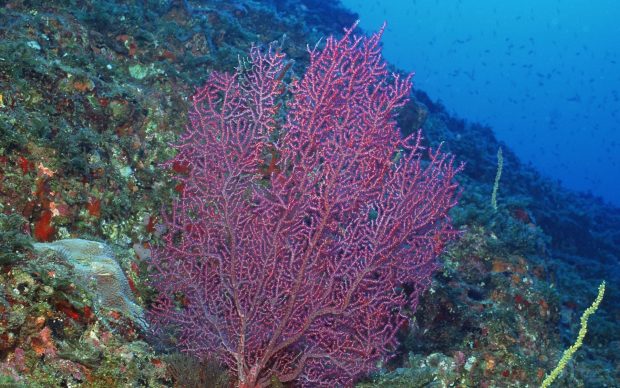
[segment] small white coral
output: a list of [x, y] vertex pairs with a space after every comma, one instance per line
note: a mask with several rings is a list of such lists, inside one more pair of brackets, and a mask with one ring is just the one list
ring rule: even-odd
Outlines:
[[52, 250], [58, 253], [74, 270], [78, 276], [75, 280], [76, 284], [95, 295], [94, 305], [96, 309], [103, 308], [115, 310], [128, 317], [146, 331], [147, 324], [144, 318], [144, 311], [134, 300], [127, 278], [115, 258], [110, 247], [100, 242], [80, 239], [64, 239], [49, 243], [37, 243], [33, 244], [36, 251], [41, 252], [48, 250]]

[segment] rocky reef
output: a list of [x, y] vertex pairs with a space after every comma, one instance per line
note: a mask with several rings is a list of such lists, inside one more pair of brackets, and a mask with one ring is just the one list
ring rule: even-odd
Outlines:
[[[164, 231], [161, 214], [182, 190], [174, 177], [184, 173], [184, 166], [160, 167], [174, 155], [170, 145], [186, 127], [189, 97], [213, 70], [232, 70], [252, 45], [273, 43], [294, 60], [288, 73], [293, 79], [303, 73], [308, 60], [306, 49], [331, 34], [339, 35], [358, 18], [336, 2], [312, 0], [224, 1], [159, 0], [123, 1], [66, 0], [46, 2], [7, 0], [0, 9], [0, 386], [56, 387], [65, 386], [230, 386], [230, 380], [217, 359], [200, 360], [174, 353], [175, 335], [153, 338], [144, 319], [155, 293], [148, 286], [150, 244], [157, 244]], [[400, 346], [390, 361], [358, 383], [362, 386], [401, 387], [477, 386], [482, 387], [538, 386], [576, 336], [581, 314], [594, 299], [599, 281], [606, 279], [609, 291], [591, 322], [584, 345], [560, 377], [559, 386], [614, 387], [620, 379], [620, 278], [620, 211], [590, 195], [570, 192], [521, 163], [508, 146], [499, 143], [490, 128], [454, 117], [420, 90], [414, 90], [408, 104], [400, 110], [399, 125], [407, 135], [421, 127], [428, 146], [442, 146], [467, 164], [460, 177], [461, 197], [451, 216], [462, 237], [441, 256], [442, 267], [406, 328], [399, 333]], [[505, 155], [496, 208], [491, 202], [499, 146]]]

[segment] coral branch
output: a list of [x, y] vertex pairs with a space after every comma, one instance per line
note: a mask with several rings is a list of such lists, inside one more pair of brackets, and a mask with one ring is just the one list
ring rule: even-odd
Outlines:
[[388, 356], [396, 344], [395, 335], [405, 321], [403, 307], [415, 308], [420, 294], [426, 289], [437, 266], [436, 257], [454, 236], [447, 213], [456, 203], [454, 177], [461, 167], [454, 168], [452, 157], [437, 150], [428, 151], [429, 162], [422, 162], [421, 133], [402, 140], [395, 122], [394, 111], [405, 103], [411, 87], [410, 79], [388, 74], [380, 53], [380, 32], [368, 38], [354, 36], [351, 28], [342, 39], [328, 38], [323, 49], [310, 50], [310, 64], [303, 78], [285, 87], [283, 73], [288, 67], [281, 52], [252, 48], [248, 62], [241, 63], [234, 74], [213, 73], [204, 87], [194, 95], [189, 128], [175, 146], [179, 153], [167, 166], [187, 166], [179, 177], [184, 190], [165, 219], [169, 231], [162, 246], [153, 248], [154, 285], [160, 295], [149, 316], [159, 331], [177, 329], [178, 347], [197, 355], [218, 354], [236, 375], [240, 387], [268, 386], [275, 375], [281, 382], [294, 381], [303, 386], [348, 385]]

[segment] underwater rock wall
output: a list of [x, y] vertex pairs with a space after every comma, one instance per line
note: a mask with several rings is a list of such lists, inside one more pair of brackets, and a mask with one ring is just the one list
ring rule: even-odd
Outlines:
[[[187, 125], [188, 98], [213, 70], [231, 71], [252, 44], [276, 43], [292, 59], [291, 78], [302, 75], [308, 59], [306, 48], [354, 23], [357, 16], [331, 1], [305, 0], [229, 1], [37, 1], [9, 0], [0, 9], [0, 292], [0, 374], [32, 386], [58, 386], [64, 384], [171, 386], [191, 374], [182, 365], [203, 365], [201, 361], [178, 357], [168, 360], [164, 354], [176, 340], [174, 333], [147, 346], [141, 327], [141, 306], [148, 307], [155, 296], [144, 284], [148, 274], [148, 247], [164, 234], [160, 213], [183, 189], [174, 177], [187, 173], [183, 165], [161, 170], [160, 164], [174, 156], [169, 146]], [[428, 145], [440, 144], [468, 164], [461, 175], [462, 196], [453, 216], [464, 237], [441, 258], [443, 267], [421, 302], [411, 325], [399, 335], [404, 344], [378, 374], [365, 380], [370, 385], [390, 382], [424, 385], [432, 381], [473, 386], [537, 385], [578, 332], [580, 315], [593, 299], [599, 280], [608, 279], [608, 292], [598, 312], [594, 314], [584, 346], [559, 383], [569, 386], [613, 386], [619, 380], [620, 302], [617, 267], [620, 255], [620, 212], [589, 195], [568, 192], [524, 165], [504, 146], [504, 171], [499, 187], [497, 212], [490, 205], [499, 144], [492, 129], [454, 117], [441, 104], [431, 100], [420, 90], [414, 90], [413, 99], [400, 112], [400, 127], [407, 133], [422, 127]], [[118, 265], [104, 261], [97, 267], [58, 255], [38, 255], [28, 248], [33, 239], [40, 243], [77, 238], [98, 240], [114, 246]], [[103, 286], [99, 308], [87, 301], [99, 282]], [[93, 312], [107, 305], [119, 307], [120, 315]], [[79, 274], [107, 274], [87, 280]]]

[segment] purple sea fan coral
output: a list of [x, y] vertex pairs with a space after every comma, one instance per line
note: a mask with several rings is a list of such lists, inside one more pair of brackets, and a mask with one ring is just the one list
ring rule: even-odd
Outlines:
[[152, 249], [153, 284], [160, 294], [149, 315], [158, 331], [174, 329], [180, 349], [198, 355], [218, 355], [226, 364], [240, 387], [266, 387], [275, 379], [304, 386], [350, 386], [357, 377], [373, 369], [396, 345], [395, 334], [406, 319], [401, 311], [408, 305], [415, 310], [419, 294], [429, 286], [439, 252], [454, 235], [447, 212], [456, 204], [454, 177], [457, 171], [450, 156], [437, 150], [428, 152], [429, 162], [421, 161], [420, 134], [402, 140], [394, 119], [394, 110], [403, 105], [410, 91], [410, 80], [388, 75], [379, 51], [380, 32], [368, 38], [354, 36], [350, 28], [342, 39], [328, 38], [323, 49], [310, 50], [310, 64], [303, 78], [289, 84], [286, 105], [283, 75], [287, 67], [282, 53], [252, 48], [248, 61], [241, 64], [234, 74], [214, 73], [193, 98], [189, 127], [176, 146], [179, 154], [167, 164], [180, 173], [181, 193], [165, 220], [169, 230], [162, 245]]

